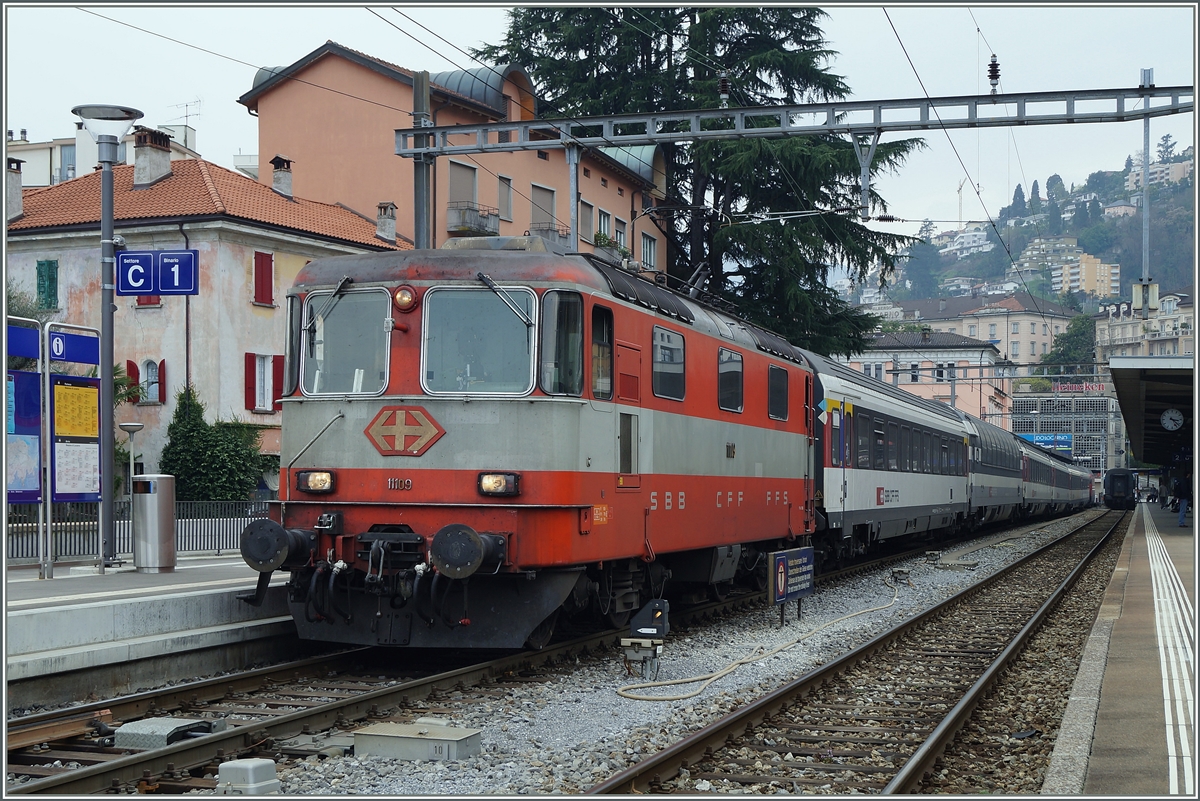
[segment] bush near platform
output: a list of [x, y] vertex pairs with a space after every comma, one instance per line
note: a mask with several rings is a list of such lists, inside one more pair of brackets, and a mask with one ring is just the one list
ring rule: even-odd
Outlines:
[[193, 388], [187, 387], [176, 395], [176, 409], [168, 430], [168, 441], [162, 452], [160, 464], [163, 473], [175, 476], [176, 501], [237, 501], [250, 499], [268, 461], [259, 451], [259, 435], [257, 427], [231, 421], [209, 424], [204, 417], [205, 406], [195, 396]]

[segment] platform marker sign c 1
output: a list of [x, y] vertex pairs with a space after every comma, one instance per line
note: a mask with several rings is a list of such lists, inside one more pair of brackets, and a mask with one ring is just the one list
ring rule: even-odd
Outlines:
[[814, 593], [814, 572], [815, 564], [814, 549], [812, 546], [769, 553], [770, 573], [768, 591], [773, 602], [780, 607], [782, 625], [784, 618], [784, 604], [794, 598], [797, 602], [797, 611], [799, 617], [801, 598]]

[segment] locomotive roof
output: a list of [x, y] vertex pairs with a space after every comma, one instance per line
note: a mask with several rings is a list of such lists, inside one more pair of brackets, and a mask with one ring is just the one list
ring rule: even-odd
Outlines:
[[[294, 282], [293, 290], [332, 286], [348, 276], [353, 284], [365, 284], [449, 280], [475, 281], [481, 272], [498, 281], [575, 284], [617, 297], [688, 325], [799, 364], [807, 364], [804, 352], [778, 335], [703, 304], [680, 293], [598, 259], [591, 254], [561, 252], [538, 237], [481, 237], [452, 240], [443, 248], [372, 254], [357, 254], [318, 259], [302, 267]], [[707, 315], [719, 318], [730, 329], [724, 332]]]

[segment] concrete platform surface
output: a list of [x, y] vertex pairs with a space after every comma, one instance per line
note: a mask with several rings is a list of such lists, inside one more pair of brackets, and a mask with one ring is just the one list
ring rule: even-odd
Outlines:
[[1152, 796], [1179, 795], [1196, 798], [1195, 699], [1195, 521], [1189, 513], [1186, 527], [1178, 526], [1178, 515], [1153, 504], [1139, 503], [1124, 538], [1122, 551], [1085, 650], [1042, 793], [1055, 795]]
[[6, 573], [5, 598], [6, 611], [5, 642], [8, 683], [106, 666], [115, 670], [129, 663], [285, 635], [295, 636], [295, 627], [286, 606], [286, 573], [276, 573], [263, 605], [257, 608], [237, 599], [238, 595], [254, 591], [258, 576], [239, 556], [180, 558], [174, 572], [140, 573], [131, 566], [107, 570], [102, 576], [87, 568], [56, 569], [56, 578], [39, 580], [37, 570], [11, 568]]

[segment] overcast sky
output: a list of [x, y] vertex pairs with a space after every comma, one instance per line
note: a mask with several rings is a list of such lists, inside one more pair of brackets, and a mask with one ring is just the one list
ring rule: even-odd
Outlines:
[[[250, 88], [257, 68], [291, 64], [328, 39], [411, 69], [437, 71], [479, 66], [459, 50], [498, 41], [506, 24], [505, 6], [283, 6], [5, 6], [5, 128], [27, 131], [32, 142], [73, 135], [73, 105], [98, 102], [133, 106], [145, 112], [144, 125], [190, 123], [197, 131], [197, 147], [204, 158], [232, 169], [234, 154], [258, 152], [256, 120], [235, 100]], [[1025, 7], [984, 3], [967, 6], [823, 6], [829, 16], [820, 24], [835, 55], [828, 68], [845, 79], [855, 101], [990, 93], [985, 66], [994, 52], [1001, 67], [1001, 91], [1010, 93], [1135, 87], [1142, 68], [1154, 68], [1156, 86], [1194, 85], [1196, 68], [1194, 5]], [[913, 156], [898, 174], [882, 177], [877, 186], [895, 215], [916, 223], [872, 225], [901, 233], [914, 233], [921, 219], [932, 218], [940, 229], [957, 228], [960, 183], [967, 181], [962, 193], [962, 219], [984, 219], [1009, 203], [1018, 182], [1026, 190], [1057, 172], [1067, 185], [1081, 185], [1092, 171], [1122, 169], [1126, 157], [1142, 148], [1143, 126], [1141, 122], [1034, 127], [949, 132], [926, 132], [927, 149]], [[1194, 143], [1194, 114], [1154, 119], [1151, 128], [1152, 151], [1163, 134], [1172, 134], [1179, 151]]]

